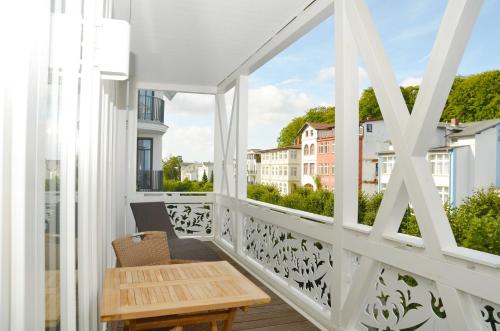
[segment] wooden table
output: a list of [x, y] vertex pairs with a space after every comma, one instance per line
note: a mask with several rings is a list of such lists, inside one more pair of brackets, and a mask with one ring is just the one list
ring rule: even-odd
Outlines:
[[217, 321], [224, 321], [224, 331], [230, 331], [237, 308], [244, 308], [252, 305], [269, 303], [271, 300], [269, 296], [245, 277], [226, 261], [168, 265], [118, 268], [111, 268], [106, 270], [101, 309], [101, 322], [121, 320], [128, 321], [130, 331], [173, 326], [180, 326], [210, 322], [212, 331], [217, 331]]

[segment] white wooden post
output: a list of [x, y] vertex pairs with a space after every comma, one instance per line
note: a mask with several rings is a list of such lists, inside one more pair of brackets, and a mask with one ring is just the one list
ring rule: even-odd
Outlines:
[[219, 194], [223, 194], [223, 189], [224, 165], [224, 149], [227, 131], [227, 123], [226, 108], [225, 97], [223, 93], [219, 93], [215, 95], [214, 127], [214, 181], [213, 185], [214, 193]]
[[[237, 84], [238, 89], [235, 92], [235, 100], [237, 100], [236, 116], [236, 162], [235, 191], [235, 196], [238, 200], [247, 198], [247, 181], [246, 166], [248, 131], [248, 76], [239, 76]], [[242, 250], [243, 234], [243, 216], [239, 210], [239, 202], [237, 203], [236, 230], [236, 252], [240, 254]]]
[[348, 0], [340, 0], [335, 2], [335, 47], [336, 51], [335, 62], [336, 73], [335, 92], [335, 102], [336, 106], [335, 119], [335, 133], [336, 177], [334, 223], [334, 235], [332, 239], [334, 263], [334, 271], [332, 291], [332, 319], [336, 326], [341, 325], [341, 312], [349, 284], [348, 274], [350, 261], [348, 253], [344, 250], [343, 239], [344, 224], [357, 224], [358, 192], [358, 181], [359, 143], [358, 78], [357, 50], [345, 12], [345, 5]]

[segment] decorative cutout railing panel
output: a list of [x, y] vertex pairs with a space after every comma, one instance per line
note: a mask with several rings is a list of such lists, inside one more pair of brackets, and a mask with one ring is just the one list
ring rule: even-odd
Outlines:
[[231, 209], [221, 205], [220, 208], [221, 225], [220, 230], [220, 236], [224, 241], [234, 247], [235, 231], [235, 213]]
[[481, 330], [488, 331], [500, 331], [500, 305], [487, 301], [477, 297], [473, 297], [474, 305], [477, 310], [480, 313], [476, 315], [481, 321], [480, 325], [482, 326]]
[[167, 211], [170, 216], [173, 223], [176, 234], [180, 237], [189, 237], [212, 236], [213, 212], [213, 203], [167, 203], [166, 206]]
[[433, 281], [382, 264], [381, 270], [375, 275], [375, 280], [367, 295], [358, 326], [359, 330], [400, 330], [404, 331], [417, 330], [449, 330], [449, 326], [446, 320], [446, 313], [444, 309], [442, 300]]
[[319, 304], [325, 307], [330, 307], [331, 303], [329, 282], [330, 274], [333, 270], [332, 246], [328, 244], [306, 237], [302, 235], [259, 220], [253, 217], [245, 216], [244, 221], [244, 228], [243, 249], [250, 258], [261, 264], [304, 294]]

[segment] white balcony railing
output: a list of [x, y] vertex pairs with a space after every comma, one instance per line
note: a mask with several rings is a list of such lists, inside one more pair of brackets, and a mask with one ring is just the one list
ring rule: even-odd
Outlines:
[[[164, 201], [178, 234], [182, 237], [194, 237], [204, 240], [212, 240], [230, 256], [319, 326], [326, 329], [331, 329], [333, 312], [337, 309], [331, 299], [331, 292], [336, 290], [334, 286], [335, 272], [334, 249], [331, 243], [334, 231], [332, 218], [249, 200], [242, 200], [212, 193], [185, 192], [179, 193], [139, 193], [135, 201]], [[348, 228], [349, 265], [344, 268], [348, 286], [358, 286], [354, 274], [362, 257], [374, 258], [382, 262], [381, 267], [374, 271], [364, 296], [363, 304], [356, 308], [359, 312], [356, 330], [384, 329], [390, 326], [403, 330], [421, 326], [422, 330], [450, 330], [447, 318], [453, 312], [445, 311], [441, 292], [445, 290], [436, 274], [431, 270], [447, 268], [451, 272], [465, 277], [460, 284], [470, 304], [470, 317], [480, 330], [496, 330], [500, 324], [500, 306], [492, 301], [496, 294], [488, 292], [487, 287], [500, 266], [489, 262], [485, 259], [473, 262], [468, 254], [458, 252], [445, 263], [437, 261], [419, 261], [428, 272], [418, 273], [407, 271], [414, 258], [427, 259], [422, 253], [424, 244], [419, 238], [402, 235], [384, 238], [395, 253], [393, 257], [379, 254], [380, 247], [371, 247], [367, 239], [372, 228], [360, 225]], [[480, 281], [482, 277], [486, 282], [473, 284], [465, 279]]]

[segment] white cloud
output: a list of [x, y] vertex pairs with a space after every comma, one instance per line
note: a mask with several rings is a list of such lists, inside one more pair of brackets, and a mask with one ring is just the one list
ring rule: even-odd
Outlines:
[[324, 81], [335, 78], [335, 69], [336, 68], [332, 67], [321, 68], [318, 74], [318, 78], [320, 81]]
[[201, 114], [205, 114], [210, 113], [214, 111], [215, 103], [214, 96], [212, 95], [195, 94], [181, 93], [177, 93], [172, 101], [166, 101], [165, 108], [167, 112], [175, 113], [184, 115]]
[[[327, 67], [320, 69], [317, 76], [319, 81], [324, 81], [332, 79], [336, 78], [335, 77], [335, 68], [333, 67]], [[364, 81], [368, 79], [368, 75], [366, 71], [363, 67], [359, 67], [358, 71], [359, 77], [359, 81], [360, 85], [363, 85]]]
[[[288, 123], [294, 117], [304, 114], [306, 110], [312, 107], [311, 101], [305, 93], [290, 89], [282, 88], [277, 85], [266, 85], [256, 88], [249, 89], [249, 94], [248, 98], [249, 104], [249, 126], [252, 127], [263, 125]], [[230, 89], [225, 96], [228, 120], [229, 122], [233, 101], [234, 89]]]
[[276, 86], [283, 86], [287, 85], [294, 84], [302, 82], [302, 80], [297, 78], [290, 78], [292, 79], [287, 79], [276, 84]]
[[406, 87], [409, 86], [413, 86], [420, 85], [422, 81], [422, 77], [409, 77], [401, 81], [400, 86]]
[[273, 85], [267, 85], [249, 90], [249, 123], [250, 127], [256, 127], [260, 125], [277, 124], [282, 124], [286, 123], [295, 117], [304, 113], [307, 109], [311, 107], [311, 101], [305, 93], [293, 90], [280, 88]]
[[162, 154], [164, 158], [174, 155], [182, 155], [184, 161], [213, 161], [214, 150], [213, 152], [214, 142], [213, 129], [210, 125], [213, 123], [206, 123], [210, 126], [174, 126], [169, 128], [163, 138], [163, 149]]

